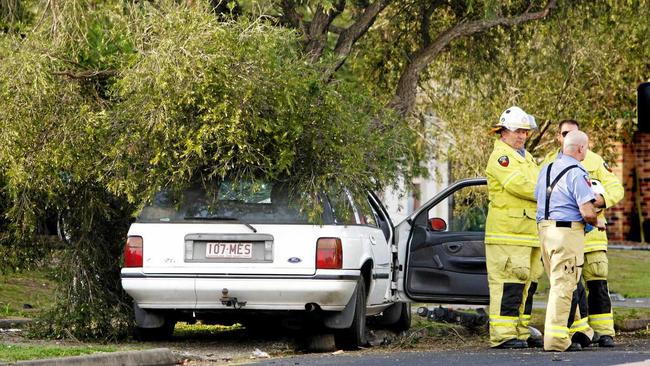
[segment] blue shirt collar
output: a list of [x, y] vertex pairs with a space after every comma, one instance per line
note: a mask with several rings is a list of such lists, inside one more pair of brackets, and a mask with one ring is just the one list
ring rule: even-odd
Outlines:
[[523, 157], [525, 157], [525, 150], [526, 152], [525, 148], [520, 148], [522, 149], [515, 150]]
[[560, 152], [558, 156], [559, 159], [566, 160], [570, 163], [575, 163], [580, 164], [580, 161], [571, 156], [567, 155], [565, 155]]

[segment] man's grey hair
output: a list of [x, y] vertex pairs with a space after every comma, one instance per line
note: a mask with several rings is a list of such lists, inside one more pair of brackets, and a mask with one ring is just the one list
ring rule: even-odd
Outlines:
[[588, 141], [588, 137], [583, 131], [575, 130], [570, 132], [565, 136], [563, 146], [563, 152], [566, 153], [576, 152], [581, 146], [587, 147]]

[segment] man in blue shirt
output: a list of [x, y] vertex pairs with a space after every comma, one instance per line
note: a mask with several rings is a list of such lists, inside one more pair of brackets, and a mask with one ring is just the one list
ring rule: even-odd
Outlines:
[[585, 320], [580, 318], [580, 312], [572, 308], [572, 297], [580, 278], [584, 255], [584, 245], [585, 223], [597, 226], [599, 230], [604, 230], [604, 223], [598, 221], [595, 204], [596, 198], [591, 188], [589, 175], [580, 163], [585, 158], [588, 147], [588, 137], [584, 132], [575, 130], [569, 133], [564, 139], [563, 152], [554, 162], [542, 168], [538, 177], [535, 193], [537, 200], [537, 208], [536, 217], [538, 224], [544, 266], [550, 281], [550, 288], [545, 321], [544, 350], [552, 351], [580, 350], [583, 345], [588, 345], [594, 333]]

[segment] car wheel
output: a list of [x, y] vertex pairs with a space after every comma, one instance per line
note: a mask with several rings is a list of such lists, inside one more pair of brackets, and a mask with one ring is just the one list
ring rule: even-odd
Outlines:
[[397, 321], [392, 324], [388, 324], [388, 328], [396, 332], [402, 332], [410, 329], [411, 323], [411, 304], [404, 302], [396, 304], [396, 305], [401, 307], [400, 311], [400, 315]]
[[342, 329], [336, 332], [335, 339], [337, 347], [344, 349], [351, 350], [358, 349], [358, 347], [367, 345], [366, 330], [366, 291], [364, 279], [362, 278], [358, 280], [355, 293], [355, 307], [353, 320], [351, 326], [346, 329]]
[[397, 332], [401, 332], [409, 329], [411, 324], [411, 304], [406, 302], [397, 302], [384, 310], [381, 315], [370, 319], [374, 323], [370, 323], [382, 328]]
[[311, 352], [329, 352], [336, 351], [336, 344], [335, 337], [329, 333], [324, 334], [312, 334], [307, 337], [307, 350]]
[[164, 323], [161, 327], [152, 328], [148, 328], [136, 327], [134, 333], [134, 338], [138, 340], [145, 341], [152, 341], [167, 340], [171, 338], [173, 334], [176, 322], [175, 320], [166, 319]]

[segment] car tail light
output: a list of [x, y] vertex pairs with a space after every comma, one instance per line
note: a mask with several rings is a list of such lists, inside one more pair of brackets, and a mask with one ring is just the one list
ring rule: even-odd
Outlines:
[[124, 250], [124, 267], [143, 267], [143, 241], [142, 237], [138, 236], [128, 236], [126, 244]]
[[316, 259], [316, 269], [341, 269], [343, 260], [342, 245], [340, 238], [319, 238], [317, 242]]

